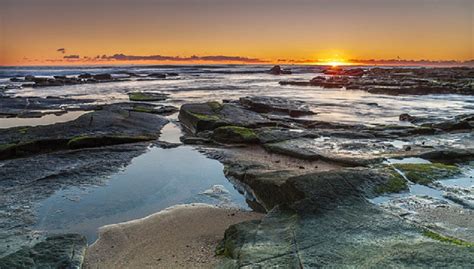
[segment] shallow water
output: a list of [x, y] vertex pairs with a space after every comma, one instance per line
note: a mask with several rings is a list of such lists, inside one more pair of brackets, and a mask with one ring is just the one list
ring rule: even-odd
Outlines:
[[[461, 168], [462, 173], [436, 182], [440, 186], [427, 186], [419, 184], [416, 184], [409, 182], [409, 190], [404, 192], [393, 194], [383, 195], [369, 200], [376, 204], [388, 203], [389, 201], [401, 198], [406, 198], [412, 196], [426, 196], [449, 203], [453, 202], [444, 196], [446, 189], [454, 190], [462, 188], [474, 188], [474, 170], [471, 165], [462, 165]], [[430, 163], [430, 161], [420, 158], [405, 158], [401, 159], [389, 159], [385, 162], [388, 164], [403, 163]]]
[[[209, 159], [191, 147], [187, 146], [181, 146], [176, 148], [168, 149], [153, 147], [146, 153], [134, 159], [131, 164], [119, 173], [112, 175], [105, 186], [100, 186], [83, 188], [73, 187], [58, 191], [48, 198], [40, 202], [37, 208], [38, 222], [34, 229], [60, 233], [69, 232], [85, 234], [89, 242], [93, 242], [97, 236], [97, 229], [103, 225], [121, 222], [146, 216], [176, 204], [196, 202], [202, 202], [225, 206], [236, 206], [248, 209], [244, 197], [235, 190], [233, 186], [225, 177], [223, 173], [223, 165], [217, 161]], [[228, 192], [215, 195], [203, 194], [206, 190], [210, 189], [215, 185], [222, 185]]]
[[0, 118], [0, 129], [5, 128], [17, 127], [22, 126], [32, 126], [47, 125], [56, 123], [65, 122], [71, 121], [76, 119], [82, 115], [90, 111], [72, 111], [59, 115], [50, 114], [37, 118]]
[[213, 100], [234, 99], [248, 95], [258, 95], [279, 96], [307, 101], [318, 114], [312, 117], [319, 120], [371, 124], [404, 124], [399, 122], [398, 117], [401, 113], [409, 113], [415, 116], [427, 116], [448, 117], [474, 111], [474, 96], [442, 95], [414, 96], [391, 96], [371, 94], [367, 92], [341, 89], [324, 89], [317, 87], [287, 86], [281, 86], [277, 83], [282, 80], [309, 80], [317, 75], [321, 75], [317, 67], [309, 66], [290, 66], [295, 74], [278, 76], [259, 73], [269, 69], [269, 66], [250, 66], [226, 65], [222, 66], [160, 66], [122, 67], [97, 67], [89, 68], [85, 67], [1, 68], [0, 84], [10, 83], [7, 78], [14, 76], [35, 75], [75, 75], [86, 72], [93, 73], [116, 73], [127, 71], [145, 75], [154, 72], [177, 72], [180, 76], [159, 80], [139, 81], [135, 78], [130, 81], [42, 88], [28, 88], [8, 90], [7, 93], [24, 96], [57, 96], [81, 98], [96, 98], [106, 103], [128, 101], [127, 92], [141, 90], [149, 90], [166, 92], [171, 94], [171, 104], [179, 105], [185, 102], [197, 102]]

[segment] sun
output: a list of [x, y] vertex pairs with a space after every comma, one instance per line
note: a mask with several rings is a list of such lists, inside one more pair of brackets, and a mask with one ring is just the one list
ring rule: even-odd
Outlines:
[[342, 65], [346, 65], [348, 64], [342, 61], [330, 61], [325, 64], [332, 66], [333, 67], [337, 67]]
[[335, 67], [350, 65], [352, 64], [346, 60], [340, 59], [327, 59], [325, 60], [319, 60], [317, 64], [317, 65], [321, 65]]

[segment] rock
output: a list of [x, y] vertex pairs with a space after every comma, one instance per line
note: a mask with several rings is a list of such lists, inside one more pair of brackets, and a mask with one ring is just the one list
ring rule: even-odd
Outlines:
[[221, 104], [217, 102], [206, 102], [208, 103], [185, 104], [181, 106], [179, 116], [180, 121], [183, 126], [191, 132], [195, 134], [207, 130], [213, 130], [219, 127], [231, 125], [250, 128], [254, 128], [260, 126], [270, 126], [275, 124], [255, 112], [243, 109], [233, 104]]
[[455, 117], [454, 119], [445, 121], [438, 123], [432, 124], [431, 127], [436, 129], [440, 129], [444, 131], [449, 132], [463, 130], [472, 130], [474, 127], [474, 114], [469, 114], [465, 115], [460, 115]]
[[293, 129], [273, 127], [267, 127], [265, 128], [260, 128], [255, 130], [259, 140], [262, 143], [272, 143], [279, 142], [292, 139], [305, 137], [310, 138], [317, 138], [319, 135], [316, 133], [305, 130], [297, 129]]
[[[298, 138], [296, 139], [292, 139], [275, 143], [270, 143], [264, 144], [264, 148], [269, 152], [283, 154], [292, 157], [307, 160], [320, 160], [337, 163], [346, 166], [364, 166], [382, 161], [382, 157], [367, 156], [363, 156], [360, 151], [353, 154], [348, 154], [335, 152], [327, 148], [321, 148], [320, 143], [314, 139], [302, 138]], [[362, 149], [367, 146], [361, 143], [360, 145], [356, 145], [357, 149]]]
[[255, 111], [259, 113], [268, 113], [273, 112], [284, 113], [289, 115], [295, 117], [306, 115], [311, 115], [316, 114], [310, 110], [307, 104], [301, 101], [296, 101], [278, 97], [254, 96], [246, 97], [241, 97], [238, 102], [243, 106], [251, 110]]
[[304, 81], [280, 81], [279, 84], [283, 86], [287, 85], [298, 86], [311, 86], [310, 82]]
[[34, 97], [16, 97], [14, 98], [6, 96], [4, 97], [0, 97], [0, 115], [5, 115], [11, 117], [28, 117], [33, 116], [35, 117], [48, 114], [55, 114], [59, 112], [65, 112], [70, 109], [79, 110], [89, 110], [98, 109], [99, 105], [90, 105], [90, 103], [96, 102], [96, 100], [90, 99], [78, 99], [66, 98], [50, 97], [46, 98]]
[[284, 70], [278, 65], [276, 65], [270, 69], [269, 73], [275, 75], [287, 74], [291, 74], [292, 72], [289, 70]]
[[342, 268], [351, 267], [376, 268], [408, 268], [413, 267], [460, 268], [469, 267], [474, 261], [473, 255], [474, 251], [472, 247], [464, 247], [440, 241], [424, 235], [422, 230], [405, 222], [397, 217], [386, 213], [357, 199], [352, 206], [343, 206], [336, 208], [332, 211], [305, 211], [282, 207], [274, 210], [261, 220], [245, 222], [231, 226], [227, 230], [219, 252], [229, 259], [218, 268], [322, 268], [329, 267]]
[[131, 92], [133, 93], [128, 93], [130, 101], [163, 101], [167, 99], [169, 94], [150, 92]]
[[416, 119], [416, 118], [406, 113], [404, 113], [399, 116], [399, 120], [402, 121], [414, 122]]
[[406, 178], [412, 182], [420, 184], [427, 185], [435, 181], [451, 177], [460, 174], [461, 170], [457, 166], [438, 163], [423, 163], [419, 164], [407, 163], [401, 163], [397, 164], [393, 164], [393, 166], [403, 173], [406, 177]]
[[113, 105], [105, 107], [101, 110], [85, 114], [73, 121], [49, 125], [29, 127], [26, 132], [21, 131], [22, 127], [18, 127], [6, 129], [0, 129], [0, 159], [4, 159], [20, 157], [60, 150], [75, 148], [104, 146], [115, 144], [130, 143], [158, 139], [160, 129], [169, 121], [163, 118], [153, 114], [127, 111]]
[[149, 77], [160, 78], [162, 79], [166, 78], [166, 74], [162, 73], [152, 73], [147, 76]]
[[103, 74], [97, 74], [92, 76], [93, 79], [98, 80], [112, 80], [112, 78], [111, 74], [107, 74], [105, 73]]
[[[330, 67], [321, 71], [326, 75], [331, 75], [328, 77], [318, 76], [307, 82], [293, 81], [284, 81], [280, 82], [281, 85], [314, 86], [328, 88], [345, 88], [348, 90], [361, 90], [376, 94], [399, 95], [413, 95], [446, 94], [474, 95], [474, 89], [468, 78], [472, 77], [473, 68], [460, 69], [455, 68], [370, 68], [366, 70], [361, 68], [345, 67]], [[275, 68], [274, 72], [278, 74], [278, 69]]]
[[248, 221], [231, 226], [226, 230], [224, 240], [218, 248], [217, 253], [227, 258], [219, 268], [270, 268], [275, 267], [292, 268], [351, 267], [355, 265], [363, 267], [440, 267], [463, 267], [474, 262], [474, 249], [456, 243], [464, 241], [442, 240], [442, 235], [433, 236], [422, 229], [380, 209], [366, 201], [366, 197], [370, 197], [373, 187], [388, 180], [384, 174], [366, 169], [343, 169], [345, 170], [313, 173], [282, 180], [278, 172], [263, 179], [252, 177], [246, 181], [265, 202], [270, 211], [262, 220]]
[[84, 236], [76, 234], [66, 234], [48, 237], [44, 241], [37, 244], [30, 248], [26, 247], [12, 254], [6, 256], [0, 259], [0, 268], [62, 268], [81, 269], [87, 245], [87, 242]]
[[78, 75], [78, 78], [83, 79], [87, 79], [92, 78], [92, 75], [88, 73], [86, 73]]
[[254, 131], [250, 129], [244, 127], [232, 126], [225, 126], [216, 128], [213, 132], [212, 139], [218, 142], [223, 143], [258, 143], [259, 141], [258, 137]]

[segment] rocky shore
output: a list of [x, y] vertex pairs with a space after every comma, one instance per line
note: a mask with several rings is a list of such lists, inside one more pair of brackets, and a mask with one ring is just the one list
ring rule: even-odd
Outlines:
[[[40, 126], [16, 127], [0, 129], [0, 186], [2, 190], [0, 201], [0, 268], [176, 268], [315, 268], [319, 267], [468, 268], [474, 263], [474, 190], [472, 185], [474, 154], [474, 113], [465, 113], [450, 117], [400, 115], [400, 124], [356, 124], [319, 120], [312, 106], [302, 100], [273, 96], [248, 96], [203, 102], [185, 102], [179, 109], [166, 103], [173, 95], [152, 91], [127, 91], [129, 101], [103, 105], [92, 99], [21, 97], [2, 97], [0, 113], [9, 117], [32, 117], [37, 113], [66, 113], [74, 109], [84, 111], [83, 115], [71, 121]], [[178, 147], [182, 144], [159, 141], [160, 134], [171, 119], [185, 131], [180, 140], [223, 164], [225, 175], [244, 196], [252, 212], [235, 208], [195, 204], [177, 206], [138, 220], [106, 226], [101, 229], [98, 241], [89, 247], [82, 234], [42, 234], [32, 227], [36, 220], [34, 204], [64, 187], [103, 184], [111, 174], [116, 173], [146, 151], [150, 145], [163, 148]], [[471, 69], [354, 69], [326, 69], [324, 77], [305, 82], [282, 82], [281, 85], [302, 85], [326, 87], [355, 87], [376, 94], [411, 94], [416, 88], [416, 94], [441, 93], [472, 94]], [[273, 67], [268, 75], [290, 75], [289, 70]], [[388, 91], [376, 92], [379, 85]], [[149, 76], [162, 79], [161, 73]], [[179, 112], [178, 117], [165, 117]]]
[[474, 72], [474, 68], [379, 68], [375, 67], [371, 68], [349, 67], [333, 67], [331, 68], [323, 69], [321, 75], [315, 77], [309, 81], [280, 81], [280, 85], [311, 86], [315, 86], [325, 88], [344, 88], [348, 90], [360, 90], [375, 94], [402, 95], [452, 94], [474, 95], [474, 83], [473, 85]]

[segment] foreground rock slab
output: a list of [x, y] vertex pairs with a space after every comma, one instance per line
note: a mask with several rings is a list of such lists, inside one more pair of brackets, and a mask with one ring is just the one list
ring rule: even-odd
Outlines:
[[60, 235], [48, 237], [43, 241], [30, 248], [26, 247], [14, 253], [0, 259], [0, 268], [62, 268], [81, 269], [87, 245], [86, 237], [76, 234], [66, 234], [64, 235]]

